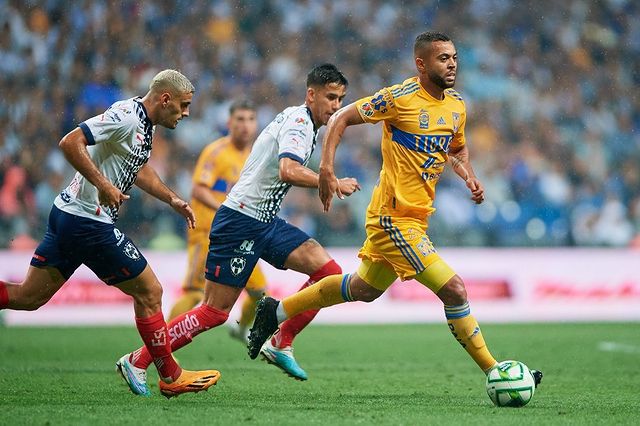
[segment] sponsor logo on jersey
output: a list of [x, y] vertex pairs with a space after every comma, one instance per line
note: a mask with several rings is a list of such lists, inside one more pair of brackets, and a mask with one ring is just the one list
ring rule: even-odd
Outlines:
[[304, 118], [302, 117], [298, 117], [295, 119], [295, 123], [298, 124], [300, 124], [307, 125], [308, 121]]
[[445, 119], [442, 116], [438, 119], [437, 124], [440, 125], [445, 125], [446, 123]]
[[246, 259], [242, 257], [235, 257], [230, 260], [230, 266], [232, 274], [235, 276], [239, 275], [244, 269], [246, 265]]
[[240, 248], [234, 250], [234, 252], [239, 253], [246, 255], [251, 254], [251, 255], [256, 254], [252, 250], [253, 246], [255, 242], [254, 240], [244, 240], [242, 244], [238, 247]]
[[428, 129], [429, 127], [429, 115], [427, 111], [423, 109], [421, 109], [418, 116], [419, 127], [422, 129]]
[[460, 114], [455, 112], [452, 113], [453, 125], [453, 129], [454, 133], [456, 133], [459, 127], [460, 118]]
[[117, 241], [116, 245], [119, 246], [121, 245], [125, 238], [125, 236], [119, 229], [115, 228], [114, 229], [114, 234]]
[[70, 194], [68, 193], [66, 189], [60, 193], [60, 197], [65, 203], [69, 203], [71, 200]]

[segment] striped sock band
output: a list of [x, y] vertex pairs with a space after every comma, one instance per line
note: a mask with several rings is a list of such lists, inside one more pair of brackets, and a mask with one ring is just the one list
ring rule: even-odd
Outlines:
[[350, 274], [345, 274], [342, 279], [341, 288], [341, 293], [343, 300], [348, 302], [353, 301], [354, 301], [354, 299], [351, 294], [350, 283]]
[[460, 305], [445, 305], [444, 307], [445, 315], [447, 319], [456, 319], [465, 317], [470, 315], [470, 310], [469, 303], [465, 302], [464, 304]]

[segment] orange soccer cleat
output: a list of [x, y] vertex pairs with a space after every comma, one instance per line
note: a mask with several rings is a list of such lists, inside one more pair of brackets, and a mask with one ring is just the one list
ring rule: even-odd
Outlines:
[[181, 375], [173, 383], [166, 383], [161, 380], [159, 383], [160, 391], [165, 397], [170, 398], [185, 393], [191, 392], [196, 393], [209, 388], [217, 383], [221, 375], [219, 371], [215, 370], [194, 371], [184, 370], [183, 368]]

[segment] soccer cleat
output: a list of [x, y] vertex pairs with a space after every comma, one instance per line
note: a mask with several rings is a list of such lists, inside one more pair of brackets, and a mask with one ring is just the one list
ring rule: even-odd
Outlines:
[[126, 354], [119, 359], [116, 363], [116, 369], [134, 394], [148, 397], [152, 395], [147, 384], [147, 379], [146, 370], [134, 366], [129, 360], [130, 354]]
[[238, 322], [234, 322], [229, 325], [229, 336], [234, 339], [238, 340], [247, 346], [248, 342], [249, 331], [246, 327], [241, 327]]
[[276, 312], [279, 301], [270, 297], [264, 297], [257, 302], [256, 315], [253, 326], [250, 331], [248, 345], [249, 355], [251, 359], [255, 359], [258, 355], [262, 347], [267, 340], [278, 328], [278, 322]]
[[159, 382], [160, 391], [165, 397], [170, 398], [181, 394], [190, 392], [195, 393], [205, 390], [216, 384], [220, 377], [220, 372], [215, 370], [194, 371], [184, 370], [183, 368], [181, 375], [173, 383], [166, 383], [161, 380]]
[[530, 370], [532, 375], [534, 379], [536, 389], [541, 382], [543, 377], [543, 373], [541, 371], [537, 370]]
[[260, 352], [264, 360], [273, 365], [279, 368], [288, 375], [294, 379], [302, 381], [307, 380], [308, 377], [306, 372], [298, 365], [293, 355], [293, 348], [289, 346], [285, 348], [278, 348], [272, 345], [271, 341], [267, 341], [262, 348]]

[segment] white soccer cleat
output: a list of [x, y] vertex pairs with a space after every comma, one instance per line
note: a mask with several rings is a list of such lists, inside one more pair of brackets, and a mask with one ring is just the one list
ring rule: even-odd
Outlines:
[[297, 380], [304, 381], [308, 379], [308, 375], [297, 363], [293, 355], [293, 347], [278, 348], [272, 345], [271, 340], [268, 340], [261, 349], [260, 353], [265, 361], [279, 368], [289, 376]]
[[145, 369], [135, 367], [129, 360], [130, 354], [126, 354], [116, 362], [116, 369], [134, 394], [144, 396], [151, 396], [151, 392], [147, 384], [147, 374]]
[[234, 339], [238, 340], [245, 345], [248, 343], [249, 329], [241, 326], [237, 322], [233, 322], [229, 324], [229, 336]]

